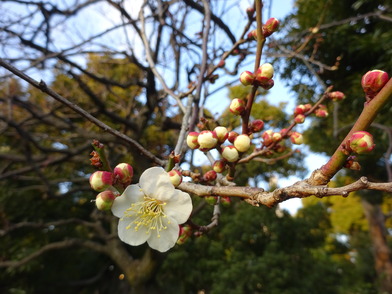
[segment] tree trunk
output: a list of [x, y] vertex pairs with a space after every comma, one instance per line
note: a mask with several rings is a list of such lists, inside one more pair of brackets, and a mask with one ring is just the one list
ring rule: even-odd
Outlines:
[[375, 269], [378, 277], [379, 287], [380, 293], [384, 294], [392, 293], [392, 265], [391, 252], [388, 246], [386, 237], [387, 233], [385, 226], [385, 219], [381, 209], [380, 205], [376, 204], [372, 204], [362, 198], [362, 203], [365, 215], [368, 221], [369, 225], [369, 232], [371, 240], [373, 247], [373, 252], [375, 263]]

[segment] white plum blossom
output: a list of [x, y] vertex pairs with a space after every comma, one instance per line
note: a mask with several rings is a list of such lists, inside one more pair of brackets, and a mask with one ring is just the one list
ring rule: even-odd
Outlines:
[[138, 184], [131, 185], [126, 188], [122, 195], [115, 199], [111, 209], [114, 215], [120, 218], [118, 226], [118, 234], [120, 239], [127, 244], [134, 246], [140, 245], [147, 242], [150, 247], [161, 252], [165, 252], [174, 246], [179, 236], [179, 225], [185, 223], [188, 219], [192, 210], [192, 203], [189, 194], [176, 189], [174, 187], [167, 172], [163, 169], [159, 167], [153, 167], [144, 171], [141, 176]]

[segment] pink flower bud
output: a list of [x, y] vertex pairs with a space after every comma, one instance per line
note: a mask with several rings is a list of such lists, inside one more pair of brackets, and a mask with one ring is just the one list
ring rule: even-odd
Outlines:
[[315, 115], [318, 117], [323, 118], [328, 116], [329, 114], [325, 105], [319, 105], [317, 109], [315, 111]]
[[225, 60], [220, 60], [217, 66], [220, 68], [223, 68], [225, 65]]
[[89, 181], [92, 189], [99, 192], [104, 190], [110, 187], [113, 183], [113, 175], [111, 172], [103, 171], [96, 171], [90, 176]]
[[305, 119], [305, 115], [301, 114], [299, 114], [295, 116], [294, 121], [295, 123], [300, 124], [304, 123]]
[[224, 147], [222, 153], [222, 157], [228, 161], [229, 162], [236, 162], [239, 158], [239, 154], [237, 150], [234, 146], [231, 145], [229, 146]]
[[229, 131], [228, 137], [228, 141], [233, 144], [235, 139], [239, 134], [237, 132], [233, 131], [231, 131], [230, 133]]
[[333, 91], [335, 92], [330, 92], [328, 95], [329, 98], [334, 101], [340, 101], [344, 99], [345, 99], [345, 97], [344, 93], [343, 93], [339, 91]]
[[203, 179], [208, 182], [216, 180], [217, 176], [217, 174], [215, 170], [209, 170], [211, 171], [207, 171], [203, 176]]
[[108, 190], [107, 190], [100, 193], [96, 196], [95, 204], [96, 204], [97, 209], [102, 210], [110, 210], [114, 201], [116, 197], [114, 193], [112, 191]]
[[245, 71], [241, 73], [240, 78], [240, 82], [245, 86], [252, 85], [254, 81], [254, 77], [255, 78], [252, 72], [248, 71]]
[[290, 139], [293, 144], [299, 145], [303, 144], [303, 135], [297, 132], [292, 132], [291, 136], [290, 134]]
[[303, 114], [307, 111], [305, 111], [305, 106], [301, 104], [302, 105], [297, 105], [294, 110], [294, 116], [295, 116], [299, 114]]
[[199, 145], [200, 150], [205, 151], [203, 150], [208, 150], [217, 146], [218, 138], [215, 132], [214, 131], [210, 131], [206, 130], [201, 132], [200, 133], [197, 140], [197, 141], [200, 146]]
[[371, 152], [374, 149], [375, 145], [373, 140], [373, 136], [369, 133], [365, 131], [359, 131], [354, 133], [353, 133], [351, 137], [348, 141], [349, 148], [354, 152], [358, 154], [362, 154]]
[[218, 173], [222, 173], [225, 169], [226, 165], [226, 160], [224, 159], [220, 159], [222, 160], [218, 160], [214, 162], [213, 166], [213, 170]]
[[257, 30], [253, 30], [249, 32], [247, 36], [249, 38], [247, 39], [252, 39], [257, 40]]
[[182, 181], [182, 175], [180, 171], [173, 169], [172, 170], [168, 172], [168, 174], [170, 178], [172, 184], [176, 187], [180, 185]]
[[115, 167], [113, 172], [115, 177], [116, 177], [117, 181], [123, 184], [129, 184], [132, 180], [133, 174], [133, 169], [131, 165], [127, 163], [120, 163]]
[[272, 137], [273, 142], [277, 142], [281, 140], [282, 138], [281, 134], [279, 133], [281, 132], [273, 132]]
[[252, 18], [254, 14], [255, 11], [253, 7], [248, 7], [246, 10], [246, 12], [249, 18]]
[[309, 111], [312, 107], [312, 105], [308, 103], [309, 104], [305, 104], [304, 106], [305, 110], [304, 108], [305, 113]]
[[255, 75], [255, 81], [260, 85], [268, 85], [269, 80], [273, 77], [274, 73], [274, 71], [273, 66], [269, 63], [265, 63], [258, 68]]
[[186, 142], [187, 142], [188, 147], [192, 149], [196, 149], [199, 148], [198, 138], [199, 134], [198, 132], [190, 132], [187, 136]]
[[248, 135], [243, 134], [238, 136], [237, 136], [235, 140], [234, 141], [234, 145], [236, 149], [240, 152], [246, 152], [250, 147], [251, 141]]
[[192, 236], [192, 228], [188, 225], [180, 225], [179, 236], [178, 241], [177, 239], [177, 244], [181, 245], [185, 243], [187, 239]]
[[262, 28], [264, 37], [268, 37], [269, 36], [278, 30], [280, 22], [275, 18], [269, 18], [265, 24], [264, 24]]
[[385, 72], [380, 70], [373, 70], [368, 72], [362, 77], [361, 84], [365, 93], [367, 98], [371, 98], [375, 97], [388, 81], [389, 79], [388, 73]]
[[250, 124], [249, 128], [252, 133], [260, 132], [264, 127], [264, 122], [262, 120], [258, 119], [255, 120], [250, 123]]
[[259, 84], [259, 86], [261, 86], [264, 90], [268, 90], [272, 88], [274, 85], [274, 81], [275, 80], [271, 79], [269, 80], [264, 84]]
[[266, 130], [268, 131], [264, 131], [261, 137], [262, 137], [263, 141], [263, 143], [266, 147], [267, 146], [273, 143], [272, 134], [273, 136], [273, 131], [271, 130]]
[[228, 132], [227, 128], [222, 126], [219, 126], [215, 128], [214, 131], [216, 133], [218, 140], [219, 143], [223, 143], [228, 137]]
[[245, 108], [245, 104], [244, 100], [238, 98], [234, 98], [231, 102], [230, 107], [230, 111], [235, 115], [240, 115], [244, 112]]

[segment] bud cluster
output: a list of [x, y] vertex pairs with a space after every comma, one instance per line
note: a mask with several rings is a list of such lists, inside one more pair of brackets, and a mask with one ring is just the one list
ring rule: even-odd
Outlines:
[[[280, 23], [276, 18], [271, 18], [266, 21], [266, 23], [262, 26], [262, 30], [263, 38], [267, 38], [268, 37], [278, 30]], [[257, 40], [258, 38], [257, 33], [257, 29], [253, 30], [248, 33], [248, 39], [252, 39]]]
[[249, 71], [245, 71], [241, 73], [240, 78], [240, 82], [245, 86], [253, 85], [259, 87], [259, 86], [267, 90], [271, 89], [274, 85], [274, 81], [272, 78], [274, 74], [274, 70], [273, 66], [269, 63], [265, 63], [260, 66], [255, 73], [253, 73]]
[[114, 168], [113, 172], [103, 171], [97, 171], [91, 174], [89, 178], [89, 182], [92, 189], [100, 193], [96, 197], [95, 203], [97, 208], [100, 210], [109, 210], [111, 207], [114, 200], [119, 194], [113, 186], [120, 185], [123, 187], [127, 186], [131, 183], [133, 175], [133, 170], [132, 166], [126, 163], [120, 163]]

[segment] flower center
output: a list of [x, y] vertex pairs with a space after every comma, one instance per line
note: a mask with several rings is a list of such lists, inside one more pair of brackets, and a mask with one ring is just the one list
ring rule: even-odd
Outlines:
[[124, 212], [124, 216], [134, 218], [134, 220], [125, 228], [129, 230], [132, 226], [136, 232], [143, 226], [147, 227], [146, 233], [150, 233], [152, 230], [157, 232], [157, 236], [160, 237], [160, 231], [167, 229], [163, 221], [163, 219], [167, 217], [165, 213], [163, 208], [166, 204], [166, 203], [151, 197], [144, 196], [144, 200], [139, 202], [134, 203]]

